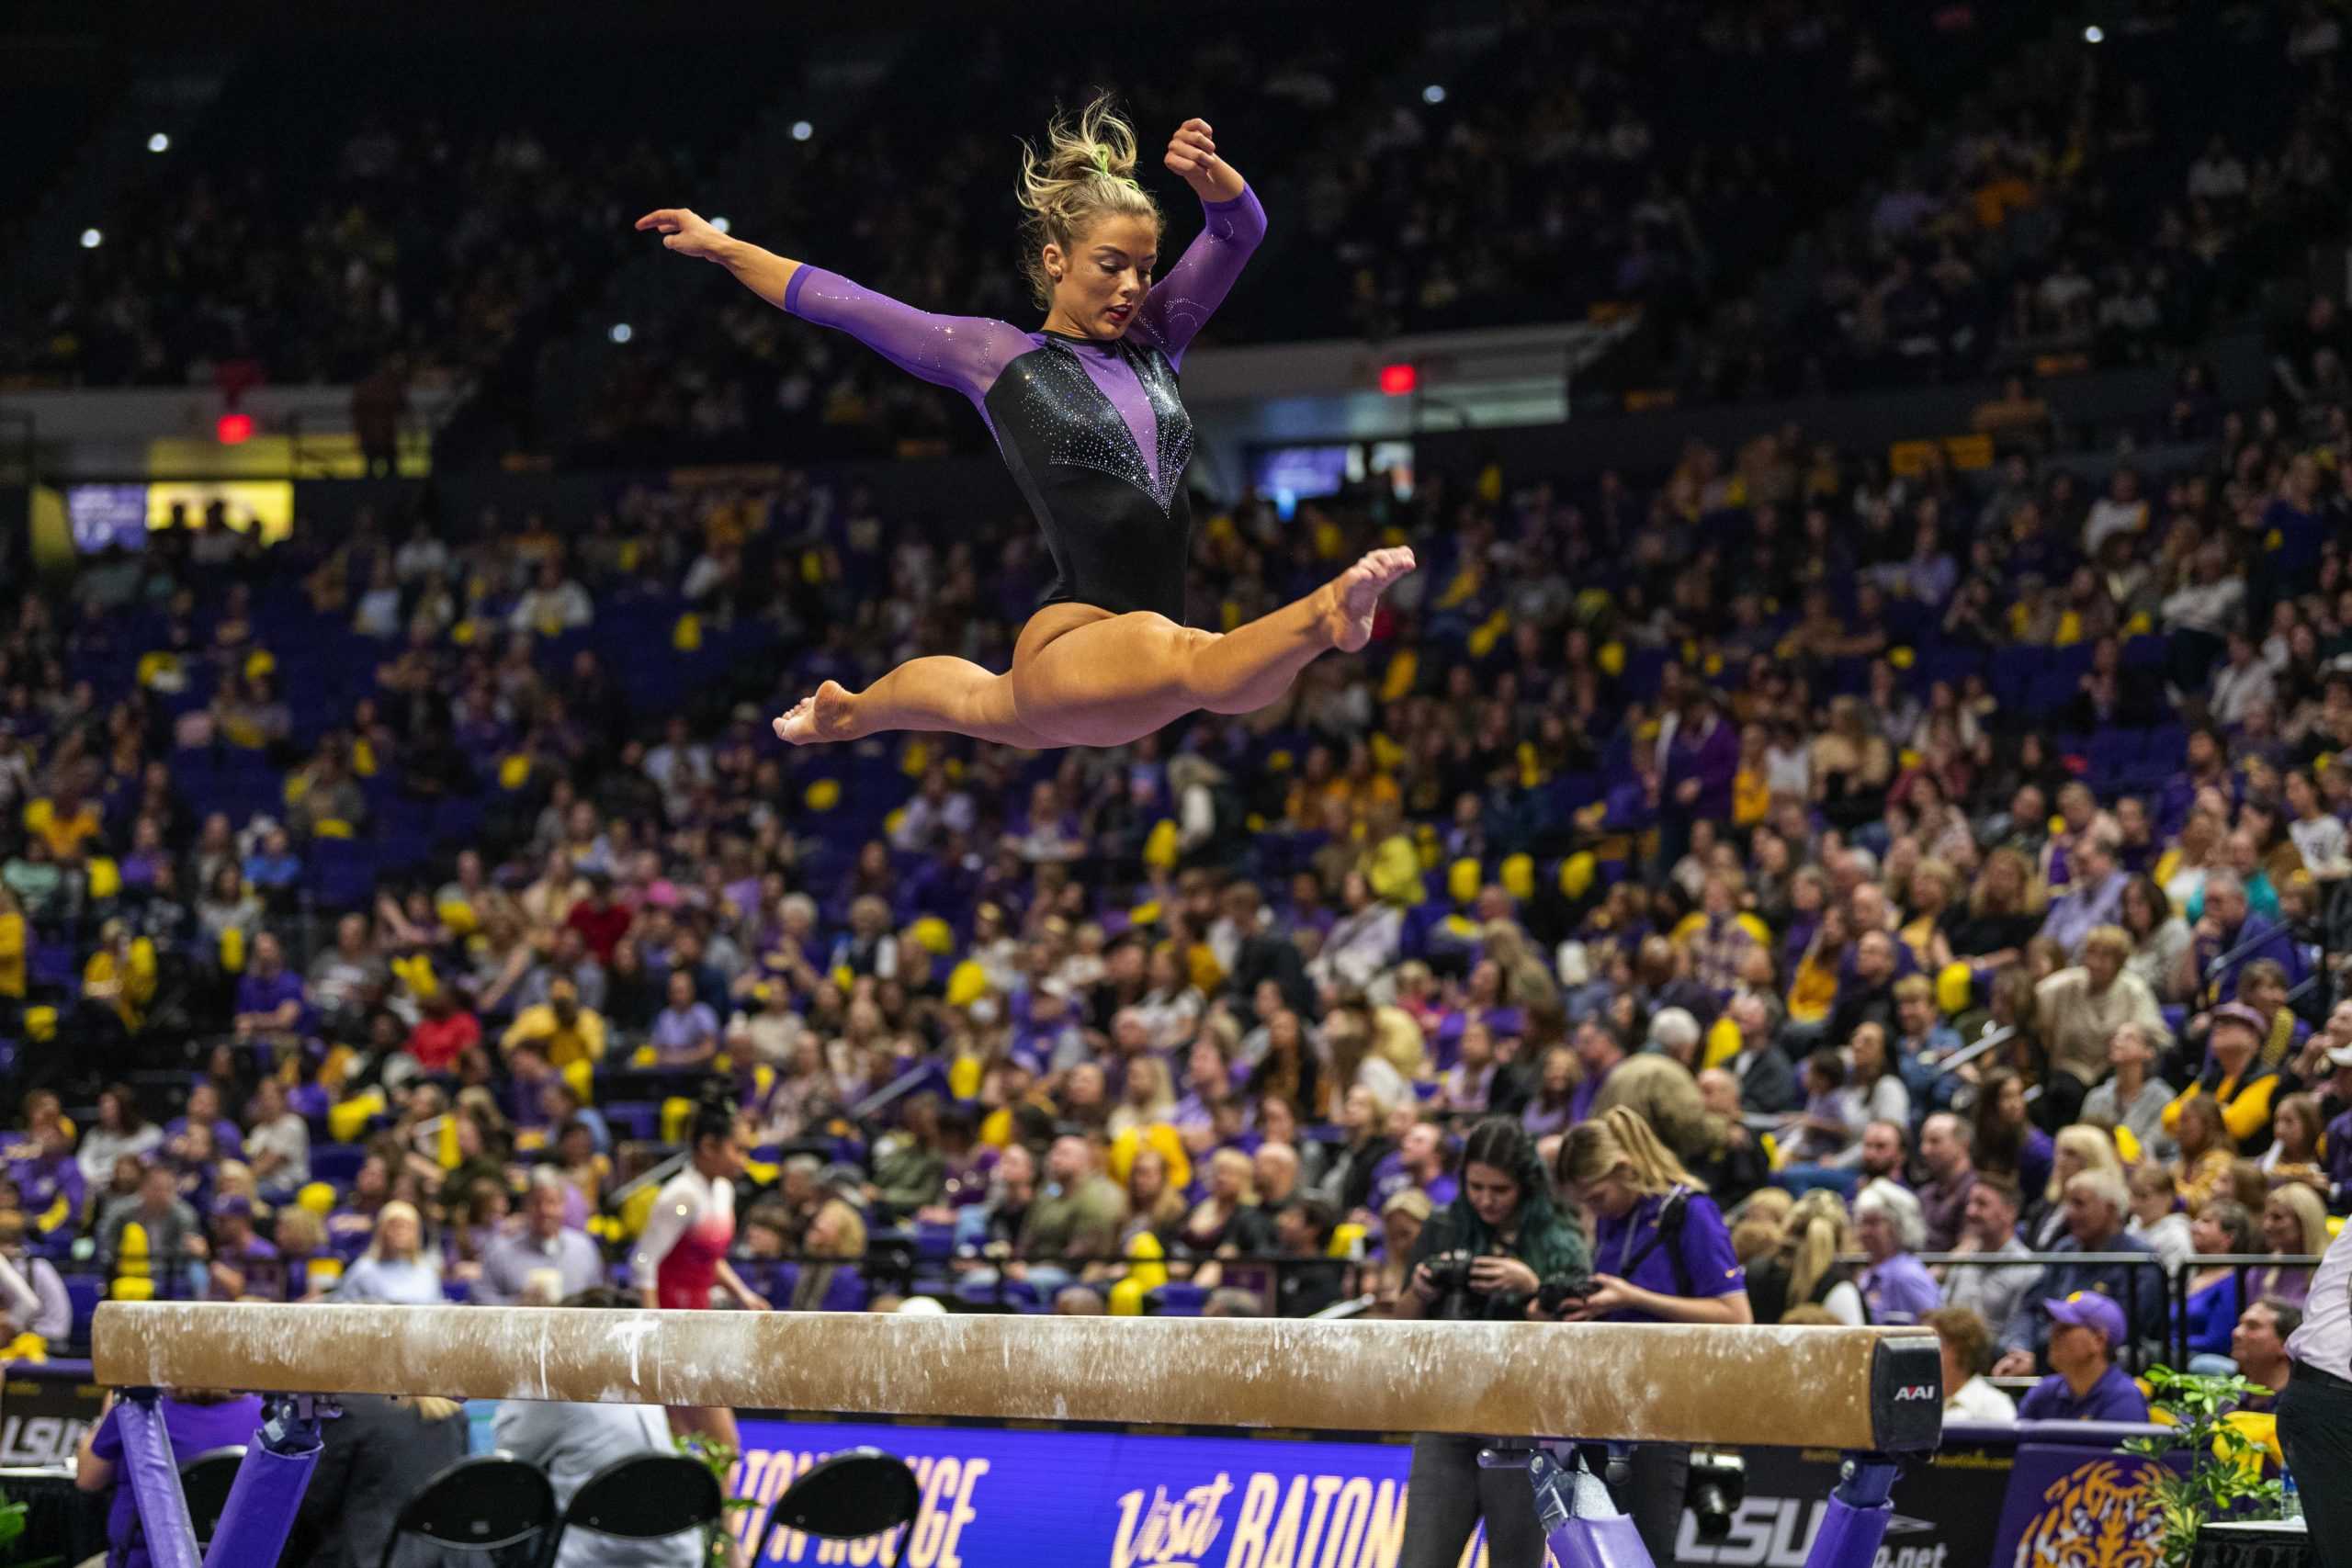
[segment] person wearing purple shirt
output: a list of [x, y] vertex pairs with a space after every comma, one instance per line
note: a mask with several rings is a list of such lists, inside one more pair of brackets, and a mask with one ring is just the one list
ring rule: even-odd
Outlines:
[[1918, 1323], [1922, 1315], [1941, 1304], [1941, 1288], [1915, 1255], [1925, 1241], [1925, 1219], [1917, 1198], [1892, 1181], [1883, 1179], [1870, 1181], [1853, 1201], [1856, 1239], [1870, 1261], [1857, 1283], [1873, 1324], [1902, 1325]]
[[[71, 1139], [62, 1125], [53, 1122], [43, 1126], [38, 1135], [38, 1151], [33, 1156], [10, 1162], [10, 1173], [26, 1214], [45, 1236], [55, 1232], [70, 1238], [80, 1221], [85, 1201], [85, 1177], [74, 1156]], [[62, 1201], [64, 1207], [52, 1216], [51, 1212]]]
[[648, 1039], [663, 1066], [677, 1067], [699, 1066], [709, 1062], [717, 1053], [718, 1028], [718, 1016], [708, 1005], [697, 999], [693, 975], [684, 969], [674, 969], [667, 978], [667, 1004], [655, 1019]]
[[220, 1159], [243, 1159], [242, 1134], [234, 1122], [221, 1114], [220, 1090], [210, 1081], [202, 1079], [190, 1089], [184, 1114], [164, 1126], [164, 1153], [175, 1156], [191, 1122], [204, 1123], [211, 1129], [214, 1142], [213, 1156]]
[[[1718, 1206], [1631, 1106], [1613, 1106], [1600, 1118], [1572, 1126], [1560, 1145], [1556, 1169], [1562, 1187], [1595, 1218], [1592, 1274], [1580, 1300], [1571, 1300], [1560, 1314], [1563, 1321], [1746, 1325], [1754, 1322], [1745, 1275]], [[1634, 1450], [1628, 1511], [1653, 1561], [1668, 1561], [1684, 1509], [1689, 1467], [1689, 1449], [1670, 1444], [1642, 1444]]]
[[1459, 1192], [1459, 1180], [1446, 1170], [1446, 1152], [1442, 1132], [1433, 1122], [1418, 1122], [1403, 1136], [1396, 1150], [1376, 1167], [1372, 1179], [1368, 1206], [1374, 1213], [1384, 1213], [1388, 1201], [1401, 1191], [1417, 1189], [1428, 1196], [1434, 1211], [1449, 1205]]
[[2062, 1420], [2143, 1423], [2149, 1419], [2149, 1407], [2132, 1379], [2115, 1363], [2113, 1350], [2128, 1335], [2122, 1311], [2113, 1300], [2092, 1292], [2078, 1292], [2064, 1299], [2049, 1300], [2041, 1303], [2051, 1321], [2048, 1356], [2053, 1371], [2024, 1396], [2017, 1409], [2019, 1420]]
[[1623, 1037], [1613, 1023], [1598, 1016], [1586, 1019], [1577, 1028], [1571, 1043], [1584, 1076], [1570, 1096], [1569, 1117], [1572, 1123], [1588, 1120], [1610, 1074], [1630, 1055]]
[[1134, 178], [1136, 137], [1101, 97], [1072, 124], [1057, 118], [1043, 152], [1024, 150], [1021, 181], [1023, 269], [1046, 321], [1032, 333], [998, 320], [931, 314], [722, 233], [690, 209], [661, 209], [638, 220], [673, 252], [719, 264], [761, 298], [804, 320], [847, 332], [910, 374], [964, 394], [979, 412], [1041, 527], [1055, 576], [1041, 607], [1018, 637], [1009, 675], [953, 657], [913, 660], [855, 695], [831, 680], [775, 722], [777, 736], [794, 744], [845, 740], [888, 729], [943, 730], [1025, 748], [1124, 745], [1191, 712], [1252, 713], [1278, 697], [1304, 666], [1327, 649], [1355, 650], [1368, 642], [1380, 592], [1415, 566], [1409, 548], [1379, 549], [1307, 597], [1226, 635], [1186, 629], [1184, 599], [1193, 527], [1186, 479], [1194, 436], [1177, 383], [1185, 350], [1222, 301], [1265, 231], [1265, 214], [1240, 175], [1219, 159], [1208, 123], [1190, 118], [1173, 135], [1163, 161], [1204, 202], [1204, 231], [1164, 277], [1153, 278], [1164, 225], [1155, 201]]
[[[143, 1536], [134, 1541], [137, 1509], [129, 1478], [119, 1474], [125, 1457], [116, 1393], [108, 1391], [97, 1423], [80, 1444], [74, 1480], [76, 1489], [87, 1493], [113, 1492], [107, 1514], [107, 1568], [148, 1568], [151, 1560]], [[204, 1403], [166, 1393], [157, 1401], [157, 1409], [175, 1454], [190, 1457], [216, 1449], [254, 1442], [263, 1415], [260, 1396], [249, 1393]]]
[[262, 932], [254, 939], [251, 966], [237, 985], [234, 1008], [236, 1030], [240, 1036], [288, 1032], [300, 1026], [306, 1010], [306, 994], [302, 980], [285, 966], [282, 946], [272, 933]]
[[1733, 792], [1739, 761], [1739, 741], [1734, 727], [1724, 722], [1712, 691], [1696, 686], [1687, 694], [1664, 754], [1665, 805], [1669, 819], [1684, 827], [1695, 820], [1728, 821], [1733, 815]]

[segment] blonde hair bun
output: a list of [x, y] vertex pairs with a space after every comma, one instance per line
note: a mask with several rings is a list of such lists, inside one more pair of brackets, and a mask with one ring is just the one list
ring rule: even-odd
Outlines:
[[1053, 282], [1041, 254], [1049, 243], [1069, 255], [1080, 236], [1103, 217], [1139, 217], [1159, 231], [1165, 223], [1156, 201], [1133, 176], [1139, 157], [1136, 134], [1117, 110], [1113, 96], [1102, 92], [1091, 100], [1074, 120], [1057, 110], [1048, 125], [1042, 148], [1023, 141], [1015, 193], [1023, 216], [1021, 227], [1022, 268], [1040, 309], [1050, 304]]

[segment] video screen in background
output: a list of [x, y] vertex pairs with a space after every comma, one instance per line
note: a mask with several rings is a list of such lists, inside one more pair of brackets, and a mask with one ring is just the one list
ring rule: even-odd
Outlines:
[[275, 545], [290, 536], [294, 513], [294, 487], [290, 481], [157, 481], [149, 483], [78, 485], [65, 489], [66, 508], [75, 550], [85, 556], [116, 547], [134, 551], [145, 548], [149, 533], [179, 524], [200, 527], [216, 503], [227, 526], [240, 533], [258, 528], [264, 545]]
[[1294, 516], [1298, 502], [1338, 494], [1347, 485], [1361, 484], [1370, 477], [1385, 476], [1395, 497], [1408, 500], [1413, 492], [1413, 444], [1408, 441], [1380, 441], [1272, 447], [1256, 453], [1250, 474], [1255, 490], [1274, 502], [1279, 514], [1285, 519]]

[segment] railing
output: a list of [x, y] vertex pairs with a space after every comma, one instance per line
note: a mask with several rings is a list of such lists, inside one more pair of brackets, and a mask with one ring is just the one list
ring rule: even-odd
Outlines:
[[1950, 1076], [2007, 1044], [2018, 1035], [2018, 1029], [2012, 1025], [2005, 1025], [1981, 1036], [1968, 1044], [1938, 1059], [1934, 1066], [1934, 1071], [1939, 1077]]
[[[2226, 1266], [2237, 1269], [2241, 1309], [2251, 1303], [2246, 1292], [2247, 1275], [2256, 1268], [2315, 1268], [2321, 1259], [2312, 1255], [2221, 1255], [2195, 1258], [2168, 1269], [2154, 1254], [2136, 1252], [2090, 1253], [2057, 1252], [2007, 1256], [1973, 1253], [1917, 1253], [1918, 1261], [1932, 1268], [2009, 1268], [2064, 1266], [2113, 1267], [2156, 1272], [2166, 1320], [2152, 1333], [2143, 1322], [2136, 1289], [2116, 1303], [2124, 1314], [2131, 1348], [2122, 1358], [2140, 1371], [2149, 1362], [2145, 1348], [2160, 1344], [2168, 1365], [2184, 1369], [2189, 1355], [2186, 1310], [2189, 1283], [2196, 1273], [2209, 1267]], [[1866, 1267], [1869, 1259], [1856, 1256], [1842, 1260], [1856, 1268]]]

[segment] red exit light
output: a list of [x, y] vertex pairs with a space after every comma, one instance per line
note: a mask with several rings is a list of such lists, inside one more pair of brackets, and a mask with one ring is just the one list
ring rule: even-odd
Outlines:
[[218, 440], [224, 445], [240, 445], [250, 439], [254, 432], [254, 422], [251, 415], [240, 412], [223, 413], [217, 421], [216, 433]]
[[1378, 383], [1381, 390], [1386, 395], [1395, 396], [1408, 394], [1416, 389], [1418, 383], [1418, 374], [1416, 367], [1409, 363], [1396, 363], [1385, 366], [1379, 371]]

